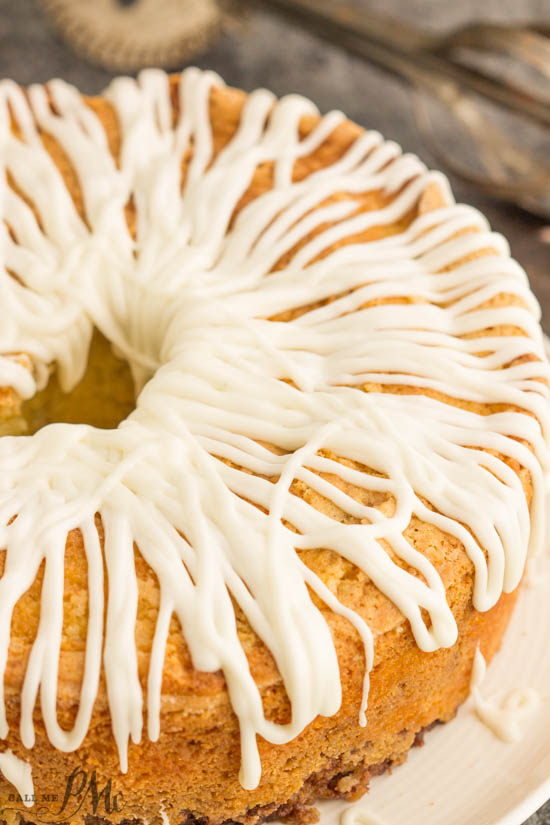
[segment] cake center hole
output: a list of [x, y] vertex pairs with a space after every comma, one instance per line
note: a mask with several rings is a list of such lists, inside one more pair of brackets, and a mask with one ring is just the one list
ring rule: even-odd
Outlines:
[[22, 404], [22, 414], [26, 423], [26, 434], [31, 434], [51, 423], [85, 424], [104, 429], [113, 429], [128, 416], [135, 407], [134, 385], [128, 364], [114, 355], [107, 339], [95, 330], [90, 350], [87, 370], [81, 382], [69, 393], [65, 393], [61, 390], [55, 371], [51, 376], [46, 388]]

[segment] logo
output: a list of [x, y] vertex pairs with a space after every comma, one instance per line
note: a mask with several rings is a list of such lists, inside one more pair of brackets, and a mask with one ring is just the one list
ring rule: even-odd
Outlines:
[[[89, 814], [100, 816], [105, 814], [120, 813], [125, 807], [124, 798], [122, 792], [115, 792], [110, 778], [103, 786], [99, 785], [95, 769], [91, 774], [87, 774], [82, 768], [77, 768], [67, 777], [64, 793], [45, 793], [22, 797], [15, 793], [9, 795], [8, 799], [9, 803], [15, 803], [0, 808], [0, 815], [8, 811], [13, 811], [30, 816], [34, 822], [51, 825], [72, 820], [83, 808]], [[27, 807], [23, 805], [30, 802], [34, 803], [32, 807]]]

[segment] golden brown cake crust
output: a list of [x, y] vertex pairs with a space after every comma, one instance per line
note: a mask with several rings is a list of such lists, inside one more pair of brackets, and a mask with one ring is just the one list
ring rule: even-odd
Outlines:
[[[38, 706], [35, 711], [36, 744], [32, 752], [33, 778], [38, 808], [26, 815], [31, 822], [44, 804], [43, 818], [53, 822], [67, 814], [75, 825], [92, 813], [115, 823], [125, 820], [160, 822], [160, 805], [172, 823], [195, 819], [215, 825], [230, 819], [252, 825], [280, 808], [285, 815], [304, 819], [304, 805], [316, 794], [358, 796], [365, 790], [371, 768], [401, 762], [419, 731], [437, 720], [448, 721], [468, 694], [473, 656], [478, 643], [487, 661], [497, 652], [517, 595], [504, 595], [492, 610], [480, 614], [472, 608], [473, 567], [459, 541], [430, 525], [415, 519], [404, 534], [412, 545], [426, 555], [441, 575], [458, 628], [458, 640], [453, 647], [426, 654], [417, 647], [408, 623], [394, 605], [376, 589], [361, 570], [329, 550], [302, 551], [301, 557], [341, 600], [367, 621], [376, 640], [366, 729], [358, 724], [364, 664], [363, 644], [350, 624], [312, 596], [331, 628], [340, 666], [344, 701], [335, 717], [318, 717], [296, 738], [282, 747], [259, 741], [263, 770], [259, 787], [246, 792], [237, 781], [240, 761], [239, 731], [222, 674], [195, 671], [176, 617], [172, 619], [164, 666], [160, 739], [153, 744], [146, 736], [139, 745], [130, 744], [128, 774], [121, 774], [109, 716], [103, 676], [88, 735], [77, 752], [64, 755], [50, 746]], [[83, 673], [87, 620], [87, 574], [81, 535], [74, 530], [69, 536], [66, 549], [63, 638], [59, 672], [58, 713], [60, 724], [68, 728], [74, 720]], [[27, 660], [38, 626], [42, 573], [15, 607], [5, 684], [10, 735], [3, 745], [25, 760], [30, 754], [20, 745], [18, 732], [20, 694]], [[290, 708], [275, 662], [237, 608], [238, 629], [252, 673], [260, 687], [267, 717], [278, 722], [289, 721]], [[146, 696], [146, 678], [159, 601], [158, 581], [135, 547], [135, 562], [140, 593], [135, 634], [140, 678]], [[210, 103], [215, 152], [219, 152], [235, 132], [245, 96], [241, 91], [213, 88]], [[363, 130], [346, 121], [312, 154], [295, 164], [294, 179], [301, 178], [339, 158]], [[89, 781], [94, 773], [100, 790], [111, 780], [110, 804], [103, 794], [95, 808], [91, 790], [78, 811], [76, 798], [59, 814], [69, 775], [80, 769]], [[437, 187], [429, 187], [407, 218], [389, 226], [379, 226], [344, 242], [364, 242], [402, 231], [417, 215], [442, 203]], [[86, 217], [78, 181], [65, 155], [51, 137], [43, 137], [81, 214]], [[115, 114], [106, 101], [96, 97], [87, 101], [104, 125], [112, 153], [116, 158], [121, 145]], [[337, 519], [349, 521], [350, 517], [302, 483], [294, 482], [290, 491]], [[330, 479], [358, 499], [389, 513], [395, 502], [336, 479]], [[240, 207], [272, 186], [272, 166], [263, 163], [241, 201]], [[388, 198], [379, 192], [333, 196], [356, 199], [358, 212], [380, 207]], [[14, 789], [0, 780], [0, 809], [23, 807], [8, 800]], [[495, 406], [462, 402], [426, 393], [485, 414], [494, 411]], [[18, 402], [8, 390], [1, 390], [0, 405], [15, 410]], [[411, 388], [365, 385], [364, 391], [412, 392]], [[526, 470], [515, 466], [530, 501], [531, 481]], [[309, 134], [317, 119], [306, 117], [301, 124], [302, 135]], [[173, 104], [176, 109], [178, 78], [172, 78]], [[128, 226], [133, 227], [134, 215], [131, 203], [127, 209]], [[58, 802], [42, 801], [42, 796], [56, 794]], [[187, 156], [182, 163], [183, 178], [189, 160]], [[3, 574], [4, 554], [0, 551], [0, 570]], [[16, 815], [6, 810], [8, 822]], [[494, 300], [512, 301], [508, 295]]]

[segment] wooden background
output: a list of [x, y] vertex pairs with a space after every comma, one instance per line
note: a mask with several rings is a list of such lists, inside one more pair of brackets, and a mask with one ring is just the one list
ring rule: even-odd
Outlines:
[[[243, 16], [231, 16], [220, 39], [204, 54], [194, 61], [197, 65], [218, 71], [228, 83], [249, 90], [263, 85], [278, 93], [299, 92], [313, 99], [323, 112], [338, 107], [360, 124], [377, 129], [419, 155], [430, 165], [439, 165], [430, 154], [415, 124], [409, 89], [380, 70], [293, 26], [274, 13], [256, 8]], [[0, 77], [11, 77], [23, 85], [60, 76], [89, 93], [99, 92], [113, 75], [83, 61], [55, 35], [34, 0], [0, 0]], [[480, 208], [488, 217], [493, 227], [509, 239], [513, 254], [528, 272], [532, 286], [542, 306], [544, 327], [550, 334], [550, 225], [518, 209], [488, 198], [450, 176], [457, 198]], [[481, 17], [498, 22], [531, 19], [550, 21], [550, 0], [354, 0], [382, 13], [389, 14], [437, 31]], [[528, 820], [528, 825], [550, 825], [550, 802]]]

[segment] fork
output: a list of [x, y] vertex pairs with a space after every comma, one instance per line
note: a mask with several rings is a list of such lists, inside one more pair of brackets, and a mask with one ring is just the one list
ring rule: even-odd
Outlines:
[[[463, 63], [463, 51], [470, 50], [482, 55], [497, 54], [513, 59], [523, 70], [527, 67], [546, 82], [550, 77], [550, 24], [501, 25], [486, 23], [470, 24], [441, 35], [426, 32], [399, 21], [379, 16], [366, 9], [330, 0], [263, 0], [264, 4], [282, 11], [315, 32], [375, 63], [410, 83], [416, 91], [414, 112], [420, 129], [434, 153], [451, 171], [479, 187], [489, 194], [502, 198], [545, 218], [550, 217], [550, 167], [525, 147], [508, 137], [484, 112], [483, 99], [525, 119], [544, 131], [550, 153], [550, 82], [544, 94], [535, 89], [528, 91], [514, 79], [496, 78], [486, 71]], [[484, 172], [476, 173], [457, 161], [433, 136], [433, 127], [425, 97], [421, 92], [427, 93], [447, 110], [467, 130], [475, 144]]]

